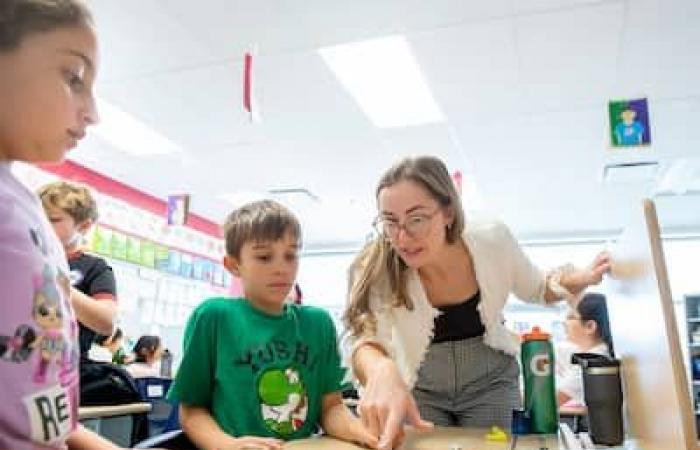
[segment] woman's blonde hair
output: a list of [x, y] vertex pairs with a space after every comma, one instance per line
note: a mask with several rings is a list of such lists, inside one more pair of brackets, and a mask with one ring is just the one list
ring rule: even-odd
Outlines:
[[[376, 331], [376, 321], [370, 309], [369, 300], [371, 287], [386, 282], [391, 293], [390, 300], [392, 306], [413, 309], [413, 304], [406, 292], [406, 265], [385, 237], [379, 236], [366, 245], [351, 264], [349, 276], [348, 305], [343, 318], [345, 326], [352, 336], [358, 336], [365, 333], [372, 334]], [[419, 156], [402, 160], [386, 171], [379, 181], [375, 194], [376, 199], [384, 188], [390, 187], [401, 181], [409, 180], [422, 187], [441, 207], [452, 215], [453, 221], [446, 229], [446, 240], [450, 245], [458, 241], [462, 234], [465, 221], [460, 196], [445, 165], [440, 159], [430, 156]]]

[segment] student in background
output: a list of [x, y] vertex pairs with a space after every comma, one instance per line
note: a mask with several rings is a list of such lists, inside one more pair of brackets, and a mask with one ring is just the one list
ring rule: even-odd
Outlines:
[[608, 316], [605, 296], [598, 293], [588, 293], [567, 313], [565, 326], [567, 341], [573, 345], [567, 354], [556, 358], [556, 378], [557, 398], [559, 405], [567, 403], [578, 405], [584, 405], [582, 373], [579, 365], [571, 364], [570, 357], [572, 353], [584, 352], [610, 356], [614, 356], [610, 326]]
[[0, 410], [0, 448], [16, 450], [60, 449], [111, 450], [118, 447], [78, 425], [78, 331], [71, 294], [66, 256], [43, 212], [39, 200], [11, 173], [11, 163], [16, 160], [31, 163], [59, 163], [85, 134], [85, 129], [97, 121], [93, 89], [97, 62], [97, 43], [89, 10], [78, 0], [1, 0], [0, 5], [0, 145], [0, 277], [2, 313], [0, 317], [0, 384], [2, 391], [2, 406]]
[[127, 360], [125, 352], [123, 350], [123, 333], [121, 328], [116, 328], [114, 333], [110, 336], [101, 335], [97, 335], [88, 353], [88, 359], [97, 362], [111, 362], [117, 364], [125, 364]]
[[341, 369], [335, 328], [329, 313], [319, 308], [286, 303], [285, 299], [294, 284], [298, 268], [298, 253], [301, 241], [301, 230], [297, 219], [284, 207], [273, 201], [259, 201], [243, 206], [230, 214], [224, 227], [226, 246], [224, 265], [231, 274], [241, 279], [245, 298], [215, 298], [204, 301], [193, 313], [187, 324], [184, 341], [184, 355], [169, 395], [181, 405], [180, 421], [183, 429], [198, 448], [213, 449], [281, 449], [283, 440], [308, 438], [319, 423], [328, 435], [344, 440], [360, 442], [375, 449], [377, 441], [346, 408], [341, 399], [345, 370]]
[[160, 377], [160, 361], [164, 351], [161, 340], [158, 336], [150, 335], [143, 335], [138, 340], [133, 349], [134, 358], [134, 362], [126, 366], [126, 370], [130, 373], [133, 378]]
[[71, 273], [71, 299], [79, 324], [80, 355], [82, 361], [87, 360], [88, 352], [97, 334], [112, 335], [117, 310], [116, 297], [116, 283], [112, 269], [103, 258], [84, 252], [82, 248], [83, 239], [98, 217], [97, 205], [89, 189], [83, 186], [63, 181], [58, 181], [42, 187], [38, 192], [46, 214], [66, 252]]

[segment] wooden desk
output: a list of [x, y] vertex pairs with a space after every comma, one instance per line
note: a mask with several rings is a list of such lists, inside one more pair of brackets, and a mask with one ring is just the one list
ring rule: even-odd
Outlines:
[[[438, 428], [430, 432], [409, 434], [401, 450], [451, 450], [451, 445], [459, 445], [464, 450], [509, 450], [511, 442], [496, 442], [488, 441], [484, 438], [488, 430], [484, 429]], [[367, 450], [359, 446], [325, 437], [320, 438], [300, 440], [287, 443], [284, 449], [309, 450]], [[516, 448], [518, 450], [539, 450], [545, 446], [549, 450], [561, 450], [556, 435], [539, 436], [519, 436]]]
[[587, 410], [585, 406], [581, 405], [563, 405], [558, 408], [560, 422], [567, 423], [572, 429], [575, 432], [587, 431]]
[[151, 408], [151, 404], [146, 402], [141, 403], [134, 403], [110, 406], [99, 406], [79, 407], [79, 420], [83, 420], [101, 418], [120, 416], [130, 415], [134, 414], [150, 412]]
[[[462, 450], [511, 450], [511, 442], [494, 442], [485, 440], [486, 429], [441, 428], [437, 428], [433, 431], [424, 433], [409, 433], [405, 443], [399, 450], [451, 450], [451, 446], [456, 445], [460, 446]], [[288, 442], [283, 448], [290, 450], [366, 450], [365, 448], [326, 437], [322, 437]], [[548, 450], [565, 450], [566, 448], [557, 435], [530, 435], [518, 437], [516, 450], [540, 450], [544, 448]], [[631, 441], [620, 447], [595, 447], [600, 449], [611, 450], [672, 450], [670, 449]]]

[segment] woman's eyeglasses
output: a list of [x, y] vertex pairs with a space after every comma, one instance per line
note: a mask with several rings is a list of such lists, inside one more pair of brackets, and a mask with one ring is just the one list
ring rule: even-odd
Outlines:
[[415, 239], [420, 239], [426, 236], [430, 229], [431, 219], [441, 210], [438, 207], [435, 211], [429, 214], [414, 214], [407, 217], [403, 223], [395, 219], [378, 217], [373, 221], [373, 226], [377, 232], [390, 240], [395, 240], [398, 236], [401, 229], [405, 231], [406, 235]]

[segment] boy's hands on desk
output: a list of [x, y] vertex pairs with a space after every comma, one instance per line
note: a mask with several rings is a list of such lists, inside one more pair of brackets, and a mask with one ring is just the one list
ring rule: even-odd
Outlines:
[[360, 420], [355, 419], [348, 425], [348, 440], [360, 445], [373, 449], [378, 449], [378, 437], [374, 435], [364, 426]]

